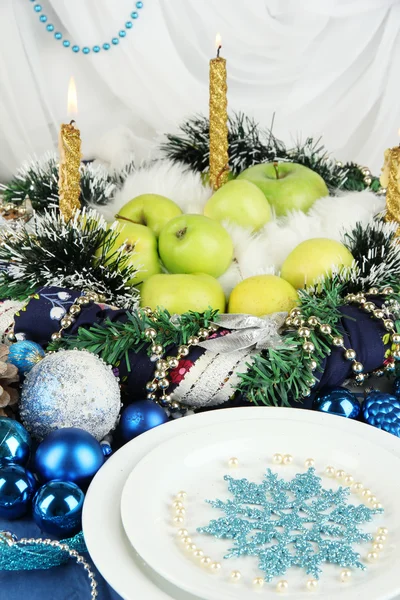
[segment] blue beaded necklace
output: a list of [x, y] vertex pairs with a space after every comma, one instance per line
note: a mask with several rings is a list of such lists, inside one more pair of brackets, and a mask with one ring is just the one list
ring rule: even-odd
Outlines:
[[[36, 2], [33, 6], [34, 11], [39, 15], [39, 21], [46, 25], [46, 30], [54, 35], [55, 40], [61, 41], [64, 48], [71, 48], [74, 53], [79, 53], [81, 50], [83, 54], [88, 55], [92, 51], [97, 55], [101, 49], [108, 51], [113, 46], [117, 46], [120, 40], [126, 37], [127, 32], [133, 27], [133, 20], [137, 20], [140, 14], [136, 11], [130, 12], [130, 20], [126, 20], [124, 27], [120, 29], [117, 36], [112, 38], [110, 43], [106, 42], [100, 45], [95, 45], [91, 48], [87, 46], [80, 47], [79, 45], [73, 44], [67, 39], [63, 39], [62, 33], [58, 31], [54, 32], [55, 26], [48, 22], [48, 18], [42, 11], [42, 6]], [[135, 4], [137, 10], [143, 9], [143, 2], [138, 0]], [[31, 2], [35, 2], [35, 0], [28, 0]]]

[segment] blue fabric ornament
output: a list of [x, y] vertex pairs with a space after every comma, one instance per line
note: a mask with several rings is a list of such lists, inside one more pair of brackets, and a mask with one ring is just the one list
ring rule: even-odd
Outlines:
[[36, 489], [35, 480], [31, 473], [25, 470], [22, 466], [15, 464], [3, 464], [0, 468], [0, 517], [7, 519], [17, 519], [24, 515], [30, 507], [32, 498]]
[[56, 479], [75, 483], [80, 487], [85, 488], [104, 462], [104, 455], [100, 444], [92, 435], [85, 431], [77, 428], [63, 428], [50, 433], [37, 448], [34, 458], [34, 468], [40, 480], [47, 481]]
[[168, 418], [163, 408], [149, 400], [141, 400], [130, 405], [122, 412], [119, 424], [119, 432], [123, 442], [125, 443], [150, 429], [166, 422]]
[[400, 398], [390, 394], [376, 391], [372, 391], [366, 397], [362, 405], [362, 414], [364, 421], [373, 426], [381, 429], [399, 437], [400, 437]]
[[29, 434], [23, 426], [18, 422], [12, 419], [5, 417], [0, 417], [0, 463], [16, 463], [24, 466], [28, 461], [30, 453], [31, 443], [31, 439]]
[[40, 345], [32, 341], [27, 340], [19, 341], [9, 347], [8, 362], [15, 365], [18, 369], [20, 376], [28, 372], [45, 356], [45, 352]]
[[82, 511], [84, 499], [84, 492], [75, 484], [70, 482], [52, 481], [44, 484], [37, 492], [33, 500], [33, 516], [34, 520], [41, 530], [59, 537], [69, 537], [74, 535], [80, 531], [82, 527]]
[[326, 388], [323, 390], [314, 398], [312, 408], [315, 410], [329, 414], [332, 414], [349, 418], [354, 419], [358, 417], [361, 409], [358, 401], [354, 394], [347, 389], [342, 387], [336, 387], [332, 388]]

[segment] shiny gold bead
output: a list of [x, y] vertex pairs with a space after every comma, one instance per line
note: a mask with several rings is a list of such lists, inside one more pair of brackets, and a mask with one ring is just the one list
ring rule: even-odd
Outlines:
[[198, 344], [200, 340], [199, 339], [197, 336], [190, 336], [187, 341], [188, 345], [194, 345]]
[[200, 338], [205, 339], [209, 336], [209, 333], [207, 329], [205, 328], [200, 328], [198, 334]]
[[66, 316], [61, 319], [60, 324], [63, 329], [68, 328], [72, 325], [73, 322], [72, 319], [67, 316]]
[[290, 311], [290, 316], [300, 316], [301, 314], [301, 310], [298, 308], [292, 308]]
[[378, 310], [374, 310], [373, 313], [374, 317], [378, 319], [382, 319], [384, 316], [384, 311], [380, 309], [376, 309]]
[[162, 354], [163, 350], [163, 349], [162, 345], [158, 344], [153, 344], [151, 347], [151, 352], [154, 354], [158, 355]]
[[318, 318], [314, 316], [310, 316], [307, 321], [308, 325], [312, 326], [313, 327], [317, 326], [319, 323], [319, 322]]
[[370, 186], [372, 182], [372, 178], [370, 177], [364, 177], [364, 181], [367, 186]]
[[10, 203], [6, 204], [4, 208], [5, 212], [11, 212], [15, 209], [15, 205], [13, 203]]
[[383, 288], [382, 293], [386, 295], [391, 294], [395, 293], [394, 292], [393, 288], [391, 286], [387, 286]]
[[400, 334], [396, 333], [393, 333], [391, 337], [392, 342], [396, 344], [400, 344]]
[[335, 346], [339, 347], [343, 346], [344, 342], [344, 341], [343, 337], [339, 336], [334, 336], [332, 339], [332, 344]]
[[161, 370], [165, 370], [168, 368], [168, 364], [167, 360], [161, 359], [156, 361], [156, 369]]
[[309, 352], [310, 353], [314, 351], [315, 349], [315, 347], [313, 343], [308, 341], [309, 342], [305, 342], [302, 347], [305, 352]]
[[331, 332], [331, 326], [327, 324], [322, 324], [321, 323], [320, 328], [321, 333], [326, 334], [330, 334]]
[[53, 341], [57, 341], [61, 339], [62, 336], [60, 332], [54, 332], [51, 336], [51, 340]]
[[152, 393], [148, 393], [147, 395], [147, 399], [153, 401], [155, 401], [157, 397], [156, 394]]
[[169, 382], [167, 378], [164, 378], [158, 381], [158, 387], [163, 390], [168, 388], [169, 386]]
[[304, 337], [306, 338], [310, 337], [311, 333], [310, 329], [306, 327], [300, 327], [297, 333], [300, 337]]
[[356, 296], [353, 294], [348, 294], [345, 299], [349, 302], [355, 302], [356, 300]]
[[355, 361], [352, 365], [352, 369], [354, 373], [362, 373], [364, 369], [362, 363]]
[[211, 323], [208, 328], [208, 330], [212, 332], [216, 332], [219, 328], [219, 326], [217, 324], [213, 323]]
[[172, 401], [170, 405], [172, 409], [179, 409], [181, 407], [180, 403], [176, 401]]
[[318, 366], [316, 361], [315, 360], [311, 360], [309, 364], [310, 364], [310, 367], [311, 371], [315, 371], [317, 367]]
[[363, 307], [365, 311], [370, 312], [374, 311], [376, 308], [375, 304], [372, 302], [366, 302]]
[[179, 360], [175, 357], [171, 356], [169, 356], [166, 358], [168, 365], [168, 367], [171, 369], [177, 368], [179, 364]]
[[378, 295], [379, 293], [379, 289], [376, 287], [372, 287], [368, 290], [368, 294], [371, 295]]
[[291, 317], [287, 317], [285, 320], [285, 325], [289, 327], [293, 324], [293, 319]]
[[160, 380], [165, 378], [167, 374], [165, 370], [159, 370], [157, 369], [154, 373], [154, 375], [155, 379]]
[[77, 298], [76, 303], [81, 306], [86, 306], [90, 304], [90, 300], [85, 296], [81, 296]]
[[297, 316], [293, 318], [293, 325], [297, 327], [300, 327], [304, 322], [304, 320], [299, 316]]
[[78, 315], [81, 311], [81, 307], [78, 305], [75, 304], [70, 307], [69, 312], [72, 316]]
[[345, 358], [348, 360], [354, 360], [356, 357], [356, 351], [352, 349], [347, 349], [344, 353]]
[[386, 330], [391, 331], [393, 331], [395, 328], [394, 322], [389, 319], [385, 319], [383, 322], [386, 329]]
[[392, 354], [393, 358], [396, 358], [394, 359], [399, 360], [400, 358], [400, 350], [398, 349], [394, 350], [393, 350], [391, 354]]
[[144, 330], [144, 334], [147, 339], [154, 339], [157, 335], [157, 333], [155, 329], [153, 328], [147, 328]]
[[150, 381], [146, 383], [146, 389], [148, 392], [152, 392], [156, 391], [158, 386], [157, 386], [156, 382], [152, 381]]
[[365, 382], [366, 377], [364, 373], [358, 373], [355, 377], [355, 381], [360, 385]]
[[151, 308], [147, 306], [146, 307], [142, 307], [141, 310], [144, 314], [148, 315], [152, 315], [153, 312]]
[[17, 340], [17, 339], [13, 332], [11, 332], [7, 334], [7, 340], [11, 342], [16, 342]]
[[187, 356], [189, 353], [189, 348], [187, 346], [183, 345], [182, 345], [178, 347], [178, 354], [181, 356]]
[[21, 206], [19, 206], [17, 211], [19, 216], [21, 217], [25, 216], [26, 212], [27, 212], [25, 207]]

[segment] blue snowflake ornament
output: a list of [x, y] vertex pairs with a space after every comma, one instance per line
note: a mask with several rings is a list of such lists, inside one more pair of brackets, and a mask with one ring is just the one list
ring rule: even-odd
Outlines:
[[359, 553], [353, 548], [353, 544], [372, 540], [372, 535], [359, 530], [359, 526], [372, 520], [374, 515], [382, 513], [384, 509], [371, 509], [362, 504], [357, 506], [347, 503], [350, 492], [349, 488], [340, 488], [336, 491], [322, 488], [321, 478], [315, 475], [315, 469], [311, 467], [304, 473], [298, 473], [291, 481], [286, 481], [268, 469], [260, 485], [244, 479], [235, 479], [227, 475], [223, 478], [228, 482], [228, 489], [234, 498], [226, 500], [205, 500], [214, 508], [224, 512], [225, 516], [210, 521], [207, 526], [198, 528], [198, 532], [211, 535], [220, 539], [231, 539], [234, 543], [223, 558], [227, 559], [242, 556], [255, 556], [258, 560], [258, 566], [265, 575], [265, 580], [270, 581], [276, 576], [283, 576], [290, 567], [302, 567], [308, 574], [319, 580], [322, 563], [333, 563], [345, 568], [354, 567], [365, 570], [365, 565], [361, 562]]

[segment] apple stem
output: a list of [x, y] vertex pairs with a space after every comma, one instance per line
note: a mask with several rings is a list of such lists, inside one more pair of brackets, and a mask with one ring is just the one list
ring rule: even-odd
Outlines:
[[137, 224], [137, 221], [133, 221], [133, 220], [126, 217], [121, 216], [118, 214], [117, 213], [114, 217], [115, 219], [122, 220], [132, 223]]
[[275, 172], [277, 180], [278, 179], [280, 178], [279, 173], [279, 163], [275, 161], [274, 160], [273, 165]]

